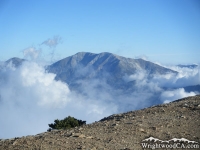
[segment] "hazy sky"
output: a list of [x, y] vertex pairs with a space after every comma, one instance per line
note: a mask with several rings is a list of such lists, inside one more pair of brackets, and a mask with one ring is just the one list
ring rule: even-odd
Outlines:
[[[163, 63], [200, 63], [199, 57], [200, 55], [200, 0], [167, 0], [163, 1], [159, 0], [41, 0], [0, 0], [0, 60], [3, 61], [15, 56], [23, 58], [23, 50], [30, 47], [34, 47], [41, 52], [43, 58], [48, 57], [50, 53], [54, 52], [56, 58], [63, 58], [74, 54], [81, 51], [97, 53], [104, 52], [109, 52], [132, 58], [141, 57], [145, 56], [152, 61]], [[43, 42], [55, 36], [62, 37], [58, 45], [54, 48], [46, 46]]]

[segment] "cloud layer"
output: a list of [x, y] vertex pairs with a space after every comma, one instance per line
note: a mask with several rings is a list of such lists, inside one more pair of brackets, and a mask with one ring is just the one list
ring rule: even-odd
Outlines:
[[[89, 123], [99, 120], [106, 116], [113, 114], [142, 108], [159, 103], [166, 103], [183, 97], [196, 95], [196, 91], [190, 92], [186, 92], [182, 87], [184, 86], [200, 84], [199, 72], [198, 68], [192, 69], [176, 67], [170, 67], [179, 72], [178, 75], [173, 74], [155, 75], [149, 78], [145, 70], [138, 70], [134, 75], [124, 75], [123, 80], [129, 85], [134, 84], [134, 89], [130, 92], [125, 93], [122, 91], [114, 89], [107, 84], [105, 80], [94, 79], [90, 80], [81, 80], [77, 81], [80, 91], [70, 90], [67, 84], [60, 81], [55, 80], [55, 74], [46, 72], [45, 67], [30, 61], [22, 64], [19, 68], [15, 68], [11, 63], [6, 66], [1, 65], [0, 74], [0, 129], [4, 129], [0, 133], [0, 138], [8, 138], [33, 134], [35, 134], [46, 131], [48, 128], [48, 124], [53, 122], [56, 118], [61, 119], [70, 115], [79, 119], [85, 120]], [[86, 70], [79, 70], [79, 74], [85, 76], [88, 71], [92, 72], [91, 68]]]
[[199, 93], [195, 91], [189, 93], [185, 91], [183, 87], [200, 84], [199, 68], [198, 67], [193, 69], [189, 68], [183, 68], [176, 66], [172, 66], [171, 69], [177, 71], [178, 73], [177, 75], [172, 73], [162, 75], [156, 74], [155, 74], [150, 78], [148, 78], [146, 71], [142, 70], [138, 70], [135, 74], [128, 76], [124, 76], [124, 80], [127, 82], [134, 81], [135, 83], [136, 89], [137, 89], [142, 92], [146, 92], [145, 91], [152, 93], [156, 93], [160, 95], [159, 98], [160, 102], [164, 102], [165, 103], [170, 102], [174, 100], [189, 96], [193, 96]]
[[116, 112], [115, 106], [111, 107], [104, 102], [102, 102], [97, 100], [85, 98], [85, 97], [77, 93], [71, 92], [66, 84], [59, 81], [54, 80], [56, 74], [47, 73], [44, 68], [36, 63], [32, 62], [25, 62], [22, 66], [16, 69], [16, 68], [10, 65], [7, 66], [2, 69], [0, 75], [0, 122], [1, 120], [0, 128], [3, 129], [0, 133], [0, 138], [8, 138], [30, 134], [34, 134], [48, 130], [48, 124], [53, 122], [57, 118], [62, 119], [70, 115], [79, 119], [86, 120], [88, 122], [92, 122], [100, 119], [109, 114]]
[[29, 59], [34, 60], [38, 58], [41, 52], [41, 50], [38, 50], [34, 47], [31, 47], [27, 48], [23, 50], [23, 54], [26, 59]]

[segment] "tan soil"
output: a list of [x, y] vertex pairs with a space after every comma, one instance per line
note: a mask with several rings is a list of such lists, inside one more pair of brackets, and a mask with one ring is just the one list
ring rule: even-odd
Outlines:
[[17, 138], [0, 140], [0, 149], [3, 150], [71, 150], [75, 150], [79, 149], [86, 150], [120, 150], [124, 149], [129, 150], [142, 150], [141, 144], [142, 140], [152, 136], [152, 137], [157, 138], [163, 140], [169, 140], [173, 138], [185, 138], [192, 141], [196, 141], [200, 146], [200, 95], [198, 96], [190, 97], [175, 101], [171, 103], [167, 104], [159, 105], [137, 111], [133, 111], [121, 114], [112, 115], [97, 122], [79, 127], [67, 130], [55, 130], [50, 132], [46, 132], [33, 136], [29, 136]]

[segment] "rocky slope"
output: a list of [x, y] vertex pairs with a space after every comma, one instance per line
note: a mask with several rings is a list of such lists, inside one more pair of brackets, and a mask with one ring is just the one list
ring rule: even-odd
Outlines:
[[197, 96], [184, 98], [173, 102], [172, 103], [154, 106], [137, 111], [133, 111], [121, 114], [112, 115], [101, 120], [97, 122], [72, 129], [66, 130], [55, 130], [50, 132], [46, 132], [33, 136], [18, 137], [11, 139], [0, 139], [0, 149], [5, 150], [9, 149], [10, 150], [19, 150], [23, 149], [28, 150], [32, 149], [51, 150], [59, 150], [63, 149], [74, 150], [78, 149], [93, 150], [106, 150], [104, 149], [113, 150], [120, 150], [124, 149], [129, 150], [142, 150], [141, 144], [142, 140], [151, 137], [157, 138], [163, 140], [169, 140], [175, 138], [184, 138], [189, 140], [198, 142], [198, 145], [200, 145], [200, 100], [200, 95]]

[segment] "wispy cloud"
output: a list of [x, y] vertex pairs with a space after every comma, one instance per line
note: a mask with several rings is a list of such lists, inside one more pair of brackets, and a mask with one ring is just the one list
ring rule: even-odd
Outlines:
[[50, 57], [51, 60], [49, 61], [53, 62], [54, 61], [56, 48], [58, 44], [62, 43], [62, 38], [59, 36], [55, 36], [52, 38], [50, 38], [41, 43], [41, 45], [44, 45], [49, 47], [51, 52], [49, 54], [51, 58]]
[[41, 45], [45, 45], [51, 48], [55, 48], [57, 45], [61, 43], [62, 38], [59, 36], [55, 36], [52, 38], [50, 38], [41, 43]]
[[175, 100], [185, 97], [191, 96], [195, 96], [197, 94], [194, 92], [186, 92], [183, 88], [179, 88], [179, 89], [164, 91], [162, 92], [161, 97], [161, 101], [162, 99], [164, 103], [168, 103]]
[[136, 56], [135, 59], [141, 59], [149, 61], [147, 60], [149, 60], [148, 56], [144, 55], [138, 55], [140, 56]]
[[38, 58], [41, 52], [41, 50], [38, 50], [34, 47], [30, 47], [25, 49], [24, 48], [23, 53], [24, 57], [29, 59], [34, 60]]

